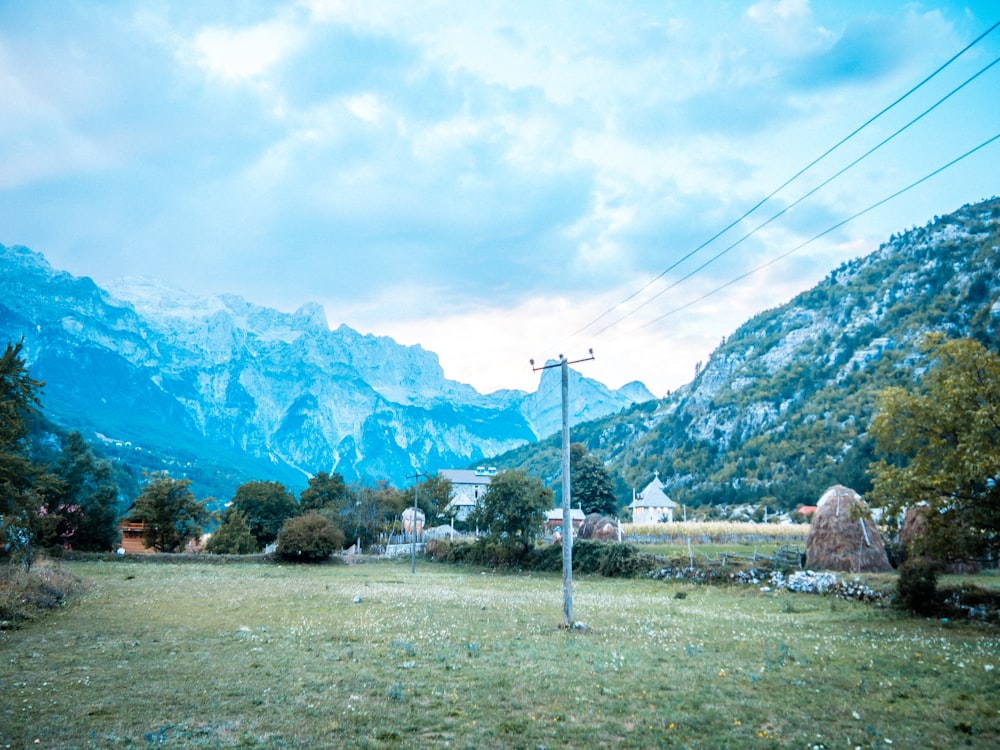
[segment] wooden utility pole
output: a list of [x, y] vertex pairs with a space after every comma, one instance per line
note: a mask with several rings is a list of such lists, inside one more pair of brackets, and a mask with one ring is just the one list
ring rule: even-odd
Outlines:
[[589, 349], [589, 357], [569, 362], [565, 355], [559, 354], [559, 362], [538, 367], [534, 367], [534, 360], [530, 360], [534, 371], [549, 369], [559, 366], [561, 370], [562, 427], [562, 535], [563, 609], [566, 628], [573, 628], [572, 561], [573, 534], [571, 498], [570, 463], [569, 398], [568, 375], [568, 365], [594, 360], [593, 350]]
[[418, 504], [419, 478], [427, 475], [415, 469], [415, 475], [406, 478], [411, 478], [415, 479], [413, 512], [412, 521], [413, 526], [412, 531], [413, 535], [411, 543], [411, 574], [415, 574], [416, 548], [416, 543], [418, 530], [417, 519], [417, 514], [419, 511]]

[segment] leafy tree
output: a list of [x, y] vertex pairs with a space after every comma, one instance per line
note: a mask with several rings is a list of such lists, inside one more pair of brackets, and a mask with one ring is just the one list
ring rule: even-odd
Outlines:
[[426, 511], [429, 526], [433, 525], [432, 520], [443, 516], [446, 507], [451, 500], [452, 486], [452, 481], [438, 472], [427, 477], [420, 487], [419, 492], [419, 505]]
[[554, 498], [553, 492], [544, 486], [540, 480], [518, 470], [500, 471], [493, 477], [485, 493], [479, 498], [470, 518], [470, 523], [485, 531], [492, 537], [509, 540], [517, 539], [531, 545], [540, 529], [544, 512], [553, 506]]
[[925, 501], [930, 508], [920, 550], [942, 560], [962, 559], [1000, 550], [1000, 358], [972, 339], [943, 340], [940, 336], [929, 337], [925, 348], [934, 363], [912, 392], [894, 386], [881, 394], [881, 409], [871, 424], [871, 432], [879, 449], [889, 456], [872, 465], [873, 480], [872, 502], [886, 505], [895, 517], [905, 508]]
[[27, 419], [38, 413], [40, 402], [38, 394], [44, 383], [31, 378], [22, 355], [23, 341], [14, 344], [8, 343], [0, 360], [0, 527], [3, 533], [0, 544], [5, 542], [8, 550], [21, 557], [26, 568], [30, 568], [32, 556], [32, 542], [38, 531], [39, 514], [44, 498], [53, 488], [53, 477], [30, 459]]
[[251, 554], [259, 550], [257, 542], [252, 533], [245, 517], [240, 511], [229, 509], [224, 515], [222, 523], [209, 539], [206, 547], [206, 551], [213, 554], [233, 554], [238, 555]]
[[[418, 507], [425, 512], [428, 527], [441, 522], [434, 519], [444, 518], [444, 510], [451, 500], [452, 484], [450, 480], [436, 472], [419, 483]], [[415, 496], [415, 489], [413, 485], [400, 491], [400, 500], [404, 507], [412, 507]]]
[[289, 519], [280, 530], [277, 541], [277, 554], [283, 558], [311, 562], [322, 560], [343, 547], [345, 539], [343, 531], [328, 518], [315, 512], [311, 512], [304, 515]]
[[363, 547], [373, 543], [377, 537], [387, 526], [389, 519], [399, 515], [406, 506], [404, 496], [385, 482], [380, 480], [375, 487], [356, 485], [352, 486], [353, 505], [347, 508], [343, 516], [343, 530], [350, 539], [360, 539]]
[[105, 551], [113, 548], [117, 540], [118, 497], [119, 490], [109, 461], [98, 458], [79, 432], [73, 431], [64, 438], [62, 450], [52, 468], [55, 475], [61, 481], [58, 490], [49, 494], [43, 507], [44, 517], [50, 521], [47, 537], [39, 541], [47, 545], [64, 544], [78, 550], [91, 551]]
[[332, 508], [339, 512], [344, 510], [352, 500], [351, 493], [342, 476], [338, 473], [328, 474], [324, 472], [320, 472], [308, 480], [308, 486], [299, 494], [299, 511], [303, 513], [314, 510], [328, 509]]
[[582, 444], [576, 443], [571, 446], [571, 482], [572, 504], [580, 507], [585, 514], [598, 513], [605, 515], [614, 515], [617, 511], [617, 500], [611, 475], [602, 462], [596, 457], [588, 453]]
[[244, 514], [251, 531], [260, 548], [275, 541], [279, 531], [284, 522], [297, 514], [298, 508], [294, 496], [278, 481], [253, 481], [240, 485], [237, 489], [230, 507]]
[[153, 472], [148, 482], [137, 499], [129, 515], [130, 519], [144, 522], [143, 541], [146, 546], [160, 552], [175, 552], [183, 549], [188, 540], [199, 536], [202, 532], [202, 525], [212, 518], [206, 507], [207, 501], [198, 502], [189, 488], [191, 481], [174, 479], [161, 472]]

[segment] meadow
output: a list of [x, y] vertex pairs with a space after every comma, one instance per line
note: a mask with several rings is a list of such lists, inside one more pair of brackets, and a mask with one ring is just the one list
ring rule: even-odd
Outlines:
[[779, 590], [581, 576], [574, 578], [574, 613], [585, 629], [562, 629], [562, 589], [559, 575], [501, 573], [421, 562], [412, 576], [408, 561], [323, 566], [85, 561], [59, 564], [85, 582], [85, 592], [75, 602], [17, 630], [0, 632], [0, 748], [314, 748], [319, 747], [614, 748], [994, 748], [1000, 745], [1000, 632], [995, 626], [906, 617], [887, 607]]

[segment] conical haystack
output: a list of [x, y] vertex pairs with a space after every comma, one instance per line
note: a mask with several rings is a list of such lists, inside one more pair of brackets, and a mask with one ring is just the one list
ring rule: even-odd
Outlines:
[[593, 513], [586, 516], [578, 531], [577, 537], [582, 540], [606, 541], [618, 539], [619, 531], [617, 522], [598, 513]]
[[910, 556], [914, 556], [913, 544], [924, 532], [926, 526], [929, 507], [925, 504], [909, 507], [905, 512], [902, 527], [900, 531], [900, 543]]
[[842, 485], [835, 485], [824, 493], [817, 504], [817, 510], [812, 518], [807, 543], [807, 566], [812, 569], [858, 572], [886, 572], [892, 569], [887, 557], [883, 542], [875, 524], [868, 516], [869, 508], [858, 493]]
[[974, 574], [980, 572], [983, 565], [978, 561], [970, 559], [954, 559], [942, 560], [927, 554], [918, 554], [917, 550], [919, 546], [920, 538], [926, 529], [930, 507], [925, 503], [906, 509], [900, 535], [900, 542], [906, 551], [908, 561], [921, 560], [934, 563], [945, 573], [958, 574]]

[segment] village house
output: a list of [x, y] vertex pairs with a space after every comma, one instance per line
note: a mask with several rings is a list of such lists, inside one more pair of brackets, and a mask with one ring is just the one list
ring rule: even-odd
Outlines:
[[[561, 507], [546, 511], [545, 516], [545, 523], [546, 531], [550, 533], [558, 529], [561, 530], [563, 519], [563, 511]], [[585, 520], [585, 515], [581, 508], [571, 508], [571, 512], [570, 516], [572, 525], [577, 530]]]
[[139, 554], [150, 553], [155, 550], [146, 547], [143, 541], [143, 534], [145, 530], [145, 522], [132, 520], [127, 517], [121, 520], [118, 527], [121, 534], [121, 543], [119, 549], [126, 554]]
[[630, 506], [632, 513], [632, 522], [639, 525], [665, 523], [673, 522], [673, 514], [678, 505], [665, 494], [663, 484], [660, 480], [658, 470], [651, 481], [639, 494], [633, 493], [634, 497]]
[[453, 516], [455, 520], [461, 522], [467, 520], [479, 499], [486, 491], [492, 479], [497, 473], [497, 469], [493, 467], [478, 467], [474, 470], [464, 469], [445, 469], [439, 470], [438, 474], [451, 482], [451, 498], [445, 509], [445, 513]]

